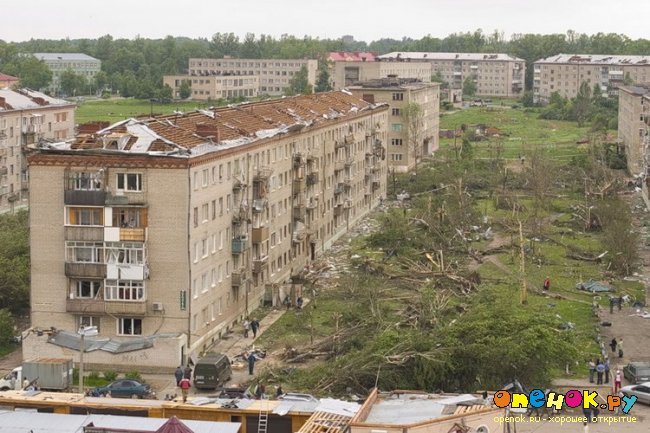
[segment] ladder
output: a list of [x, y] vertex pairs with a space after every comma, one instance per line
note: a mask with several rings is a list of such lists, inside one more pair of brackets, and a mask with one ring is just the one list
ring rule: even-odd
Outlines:
[[268, 423], [268, 403], [265, 403], [263, 407], [261, 405], [258, 418], [258, 433], [267, 433]]

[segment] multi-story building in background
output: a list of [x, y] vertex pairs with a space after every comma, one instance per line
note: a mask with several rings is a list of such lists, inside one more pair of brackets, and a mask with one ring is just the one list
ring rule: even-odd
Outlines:
[[626, 82], [631, 83], [639, 83], [650, 82], [650, 56], [615, 55], [559, 54], [534, 62], [533, 87], [534, 99], [539, 102], [547, 102], [552, 94], [557, 92], [561, 97], [572, 98], [576, 96], [582, 83], [586, 82], [592, 90], [597, 84], [603, 95], [617, 96], [617, 89]]
[[405, 62], [430, 62], [432, 69], [432, 75], [439, 75], [452, 89], [462, 89], [466, 79], [472, 80], [476, 86], [476, 96], [489, 97], [518, 97], [523, 95], [525, 75], [525, 60], [500, 53], [450, 53], [428, 52], [394, 52], [379, 56], [379, 60], [389, 60]]
[[75, 105], [62, 100], [52, 98], [44, 94], [26, 89], [18, 90], [5, 89], [0, 89], [0, 213], [26, 205], [28, 194], [28, 169], [25, 158], [25, 150], [35, 145], [41, 140], [60, 140], [74, 136], [75, 118]]
[[404, 79], [386, 78], [362, 83], [347, 88], [354, 95], [370, 103], [386, 103], [390, 108], [387, 131], [387, 146], [389, 170], [397, 172], [405, 172], [415, 167], [417, 161], [432, 154], [438, 148], [439, 134], [440, 85], [436, 83], [425, 83], [412, 79]]
[[81, 324], [98, 326], [100, 338], [91, 341], [95, 350], [84, 355], [89, 363], [113, 369], [171, 369], [203, 352], [257, 306], [263, 298], [278, 305], [289, 295], [295, 302], [306, 265], [385, 198], [387, 170], [386, 150], [388, 106], [368, 103], [343, 92], [329, 92], [195, 112], [121, 121], [98, 132], [76, 136], [74, 141], [51, 144], [30, 156], [31, 304], [32, 327], [46, 334], [31, 333], [23, 344], [23, 356], [78, 357], [79, 339], [75, 332]]
[[618, 141], [624, 146], [626, 155], [628, 172], [633, 175], [644, 174], [646, 166], [644, 161], [646, 160], [644, 142], [648, 134], [648, 130], [647, 123], [650, 116], [650, 105], [647, 97], [650, 96], [650, 85], [637, 85], [635, 86], [622, 86], [618, 87], [619, 92], [618, 133]]
[[[330, 58], [340, 58], [343, 60], [334, 60], [330, 75], [331, 84], [333, 89], [338, 90], [354, 85], [357, 83], [391, 77], [396, 78], [415, 79], [424, 82], [430, 82], [432, 74], [431, 64], [427, 62], [405, 62], [399, 61], [383, 60], [362, 54], [355, 56], [341, 56], [342, 53], [330, 53]], [[339, 54], [335, 57], [333, 54]]]
[[[40, 89], [56, 95], [60, 94], [60, 77], [63, 72], [70, 70], [76, 74], [83, 76], [90, 83], [101, 69], [101, 61], [85, 54], [81, 53], [34, 53], [34, 56], [45, 63], [52, 72], [52, 80], [49, 86], [45, 89]], [[70, 97], [75, 95], [66, 95]]]
[[212, 100], [236, 98], [249, 98], [258, 96], [259, 84], [259, 76], [230, 76], [226, 75], [212, 76], [204, 76], [170, 75], [163, 77], [163, 84], [172, 88], [173, 92], [173, 97], [177, 99], [181, 97], [181, 88], [183, 81], [187, 81], [191, 89], [191, 99], [200, 100]]
[[317, 77], [318, 61], [306, 59], [250, 59], [228, 58], [215, 59], [201, 58], [189, 58], [188, 73], [191, 77], [230, 76], [236, 77], [243, 76], [256, 76], [259, 80], [258, 94], [263, 95], [279, 96], [284, 95], [292, 79], [304, 66], [307, 71], [307, 81], [314, 87]]

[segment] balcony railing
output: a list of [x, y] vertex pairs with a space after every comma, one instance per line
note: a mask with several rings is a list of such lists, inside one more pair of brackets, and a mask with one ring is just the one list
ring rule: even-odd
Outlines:
[[231, 275], [231, 282], [233, 287], [240, 287], [245, 283], [247, 276], [246, 271], [242, 269], [242, 270], [237, 271], [233, 271]]
[[242, 254], [248, 247], [248, 240], [245, 238], [234, 238], [236, 239], [232, 239], [232, 254], [237, 254], [235, 255]]
[[102, 279], [106, 278], [106, 265], [101, 263], [77, 263], [65, 262], [65, 276], [73, 278], [91, 278]]
[[301, 193], [304, 191], [305, 187], [305, 178], [297, 178], [299, 179], [294, 179], [293, 184], [293, 192], [296, 193]]
[[144, 242], [146, 239], [146, 228], [120, 228], [120, 241], [133, 241]]
[[306, 180], [307, 185], [309, 186], [317, 184], [319, 180], [319, 173], [316, 171], [315, 171], [308, 174]]
[[66, 190], [64, 193], [64, 203], [67, 205], [77, 205], [100, 206], [104, 206], [106, 202], [106, 192], [99, 190]]
[[104, 228], [102, 227], [71, 226], [65, 226], [64, 231], [65, 241], [104, 241]]
[[263, 256], [257, 258], [252, 261], [253, 267], [253, 272], [257, 274], [261, 273], [266, 267], [268, 262], [268, 256]]
[[252, 228], [252, 242], [255, 243], [260, 243], [265, 241], [269, 239], [269, 228], [267, 227], [260, 227], [256, 228]]

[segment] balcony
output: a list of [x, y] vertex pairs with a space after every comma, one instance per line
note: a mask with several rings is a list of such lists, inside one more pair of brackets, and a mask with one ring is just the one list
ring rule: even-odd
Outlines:
[[254, 176], [253, 181], [256, 182], [267, 182], [273, 172], [273, 168], [269, 167], [260, 167], [260, 168]]
[[105, 194], [105, 205], [110, 206], [138, 205], [145, 205], [145, 194], [142, 192], [127, 192], [129, 193], [120, 192], [113, 194], [109, 192]]
[[343, 213], [343, 206], [341, 205], [337, 205], [337, 206], [333, 208], [335, 218], [336, 217], [341, 216]]
[[268, 240], [269, 238], [269, 228], [267, 227], [259, 227], [257, 228], [253, 228], [252, 230], [252, 234], [251, 238], [253, 243], [260, 243]]
[[334, 163], [334, 170], [337, 171], [342, 171], [345, 167], [345, 160], [336, 160]]
[[375, 191], [379, 189], [380, 187], [380, 181], [375, 179], [375, 180], [372, 181], [372, 191]]
[[8, 171], [8, 168], [5, 166], [1, 166], [0, 169], [0, 176], [5, 175], [7, 175]]
[[73, 278], [87, 278], [102, 279], [106, 278], [106, 265], [101, 263], [79, 263], [65, 262], [65, 276]]
[[345, 168], [349, 168], [354, 164], [355, 160], [353, 157], [347, 157], [345, 160], [344, 164]]
[[238, 255], [243, 253], [247, 250], [248, 246], [248, 241], [247, 239], [243, 237], [238, 237], [240, 238], [236, 238], [232, 239], [232, 241], [231, 250], [233, 255]]
[[65, 226], [64, 231], [65, 241], [104, 241], [104, 227], [73, 226]]
[[27, 191], [29, 188], [29, 181], [27, 180], [21, 180], [21, 190], [23, 191]]
[[142, 242], [146, 241], [146, 228], [120, 228], [120, 241], [131, 241]]
[[310, 186], [317, 184], [319, 180], [319, 173], [316, 171], [312, 171], [314, 172], [309, 173], [306, 178], [306, 183], [309, 187]]
[[245, 270], [242, 269], [238, 271], [233, 271], [231, 275], [231, 281], [232, 287], [241, 287], [245, 282], [247, 278], [247, 275]]
[[103, 299], [83, 298], [76, 298], [72, 299], [68, 298], [66, 301], [66, 312], [71, 313], [88, 314], [86, 315], [97, 314], [101, 314], [105, 313], [105, 302]]
[[313, 198], [310, 198], [309, 202], [307, 203], [306, 208], [310, 210], [316, 209], [318, 206], [318, 200]]
[[302, 153], [298, 152], [299, 153], [294, 154], [293, 159], [293, 167], [295, 168], [299, 168], [305, 164], [305, 159]]
[[147, 311], [146, 302], [142, 301], [104, 301], [106, 313], [113, 315], [145, 315]]
[[252, 269], [254, 273], [259, 274], [266, 268], [268, 261], [268, 256], [264, 256], [256, 258], [252, 262]]
[[346, 136], [345, 134], [344, 140], [345, 144], [349, 145], [354, 143], [355, 142], [355, 138], [353, 134], [347, 134]]
[[266, 199], [254, 199], [253, 202], [252, 211], [255, 213], [259, 213], [263, 212], [266, 208], [268, 203]]
[[304, 221], [304, 220], [306, 216], [306, 206], [303, 204], [297, 204], [293, 206], [293, 211], [292, 215], [294, 220]]
[[298, 194], [304, 192], [305, 188], [305, 179], [303, 178], [297, 178], [299, 179], [294, 179], [293, 184], [293, 190], [294, 194]]
[[3, 148], [0, 148], [0, 157], [2, 157], [6, 156], [7, 152], [7, 150]]
[[[104, 206], [107, 200], [105, 191], [95, 190], [66, 190], [64, 193], [64, 203], [67, 205], [77, 205], [100, 206]], [[126, 197], [124, 197], [127, 201]]]
[[342, 184], [340, 182], [334, 189], [334, 194], [337, 195], [341, 194], [344, 192], [344, 188]]

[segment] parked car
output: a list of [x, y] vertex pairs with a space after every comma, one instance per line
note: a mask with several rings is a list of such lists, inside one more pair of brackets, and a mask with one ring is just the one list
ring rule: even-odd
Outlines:
[[646, 382], [636, 385], [631, 385], [621, 388], [621, 392], [626, 396], [636, 396], [638, 400], [637, 401], [647, 404], [650, 404], [650, 382]]
[[624, 378], [633, 384], [638, 384], [650, 381], [650, 362], [631, 362], [623, 368]]
[[108, 394], [110, 391], [111, 397], [124, 397], [128, 398], [131, 397], [144, 398], [152, 396], [152, 393], [150, 385], [141, 383], [137, 381], [129, 379], [119, 379], [105, 386], [95, 388], [95, 393], [102, 395]]

